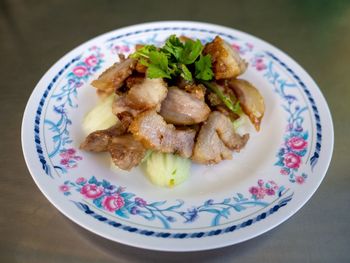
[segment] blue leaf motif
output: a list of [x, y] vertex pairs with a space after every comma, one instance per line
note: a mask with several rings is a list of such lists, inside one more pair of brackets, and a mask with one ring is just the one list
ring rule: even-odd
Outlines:
[[166, 209], [167, 211], [171, 211], [179, 208], [184, 204], [184, 201], [182, 200], [177, 200], [179, 203], [176, 205], [171, 206]]
[[154, 202], [148, 205], [151, 206], [155, 207], [164, 205], [166, 202], [167, 201], [161, 201], [157, 202]]
[[89, 179], [88, 183], [89, 181], [89, 184], [97, 184], [98, 182], [95, 176], [93, 176]]
[[102, 181], [102, 185], [104, 188], [108, 188], [110, 185], [110, 183], [108, 181], [104, 180]]
[[128, 214], [128, 210], [124, 208], [122, 208], [120, 209], [116, 211], [115, 210], [115, 214], [116, 214], [121, 217], [125, 218], [129, 218]]
[[233, 197], [234, 201], [239, 202], [241, 200], [239, 198], [235, 197]]
[[224, 198], [223, 204], [229, 204], [231, 200], [230, 198], [226, 198], [225, 200]]
[[120, 194], [120, 196], [124, 198], [126, 200], [128, 200], [134, 197], [135, 195], [135, 194], [123, 192], [123, 193]]
[[242, 212], [240, 211], [247, 209], [243, 206], [238, 204], [236, 204], [232, 207], [238, 212]]
[[94, 199], [93, 202], [97, 207], [101, 208], [102, 206], [102, 200], [104, 196], [101, 196], [101, 197]]

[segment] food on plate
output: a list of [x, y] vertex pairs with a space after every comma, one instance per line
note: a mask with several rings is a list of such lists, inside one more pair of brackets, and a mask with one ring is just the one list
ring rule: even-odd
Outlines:
[[153, 184], [164, 187], [172, 187], [182, 183], [189, 177], [191, 164], [191, 160], [180, 156], [175, 154], [165, 153], [153, 151], [147, 159], [145, 163], [145, 170], [146, 174]]
[[84, 150], [94, 152], [108, 152], [114, 165], [124, 170], [129, 170], [141, 164], [150, 180], [156, 185], [170, 187], [180, 184], [188, 178], [192, 161], [201, 164], [216, 164], [224, 160], [231, 159], [234, 151], [239, 152], [248, 142], [250, 134], [238, 132], [240, 126], [248, 119], [259, 132], [265, 109], [264, 99], [252, 83], [238, 77], [246, 71], [248, 64], [240, 57], [239, 53], [219, 36], [203, 46], [200, 40], [193, 40], [187, 37], [171, 35], [162, 47], [151, 45], [137, 45], [134, 52], [126, 58], [123, 54], [119, 54], [119, 61], [106, 70], [95, 80], [91, 83], [100, 98], [100, 102], [84, 118], [83, 129], [88, 135], [79, 147]]

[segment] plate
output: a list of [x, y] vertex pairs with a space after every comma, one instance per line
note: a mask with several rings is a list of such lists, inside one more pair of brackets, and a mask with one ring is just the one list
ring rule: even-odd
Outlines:
[[[279, 49], [253, 36], [230, 28], [206, 23], [169, 21], [142, 24], [115, 30], [97, 37], [79, 46], [64, 56], [47, 71], [35, 88], [25, 109], [22, 126], [22, 146], [26, 162], [32, 176], [41, 191], [56, 208], [77, 224], [101, 236], [127, 245], [154, 250], [173, 251], [189, 251], [211, 249], [235, 244], [255, 237], [275, 227], [287, 219], [303, 206], [320, 185], [329, 165], [333, 149], [333, 124], [327, 104], [318, 87], [304, 69]], [[235, 153], [232, 159], [213, 166], [192, 165], [190, 179], [181, 185], [172, 189], [162, 189], [151, 184], [140, 169], [136, 167], [131, 173], [111, 171], [109, 156], [102, 154], [93, 154], [79, 150], [78, 146], [84, 138], [81, 126], [84, 116], [97, 102], [95, 91], [89, 83], [115, 61], [118, 53], [128, 54], [134, 50], [135, 44], [150, 44], [161, 45], [171, 33], [200, 39], [203, 43], [211, 41], [217, 34], [233, 46], [250, 65], [243, 77], [258, 87], [266, 102], [266, 113], [259, 133], [253, 132], [247, 146], [239, 153]]]

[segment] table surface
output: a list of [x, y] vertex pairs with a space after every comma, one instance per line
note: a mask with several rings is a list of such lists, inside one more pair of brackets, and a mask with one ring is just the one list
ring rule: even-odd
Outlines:
[[[1, 176], [0, 189], [0, 262], [7, 262], [192, 262], [350, 262], [350, 210], [349, 147], [350, 122], [348, 118], [350, 101], [350, 1], [230, 1], [178, 0], [169, 2], [163, 1], [82, 1], [48, 1], [0, 0], [0, 74], [1, 78], [0, 115], [1, 130], [0, 151]], [[286, 222], [269, 232], [249, 241], [229, 247], [208, 251], [185, 253], [156, 252], [133, 248], [106, 240], [83, 229], [69, 220], [53, 207], [37, 188], [28, 171], [23, 158], [20, 139], [21, 120], [26, 102], [37, 82], [47, 69], [64, 54], [81, 43], [99, 34], [124, 26], [157, 20], [193, 20], [220, 24], [241, 30], [257, 36], [279, 47], [300, 63], [316, 81], [328, 102], [333, 117], [335, 132], [335, 145], [333, 158], [326, 177], [317, 192], [301, 210]]]

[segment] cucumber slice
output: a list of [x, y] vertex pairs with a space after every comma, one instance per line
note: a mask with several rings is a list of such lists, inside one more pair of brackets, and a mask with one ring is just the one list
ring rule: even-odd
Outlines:
[[83, 129], [86, 134], [89, 134], [97, 130], [101, 130], [106, 129], [116, 124], [118, 120], [116, 116], [112, 113], [112, 106], [114, 99], [115, 95], [113, 93], [112, 95], [99, 102], [90, 112], [88, 112], [83, 121]]
[[152, 152], [145, 162], [145, 171], [147, 175], [153, 184], [163, 187], [173, 187], [180, 184], [186, 180], [189, 176], [191, 163], [190, 159], [180, 157], [180, 156], [168, 153]]

